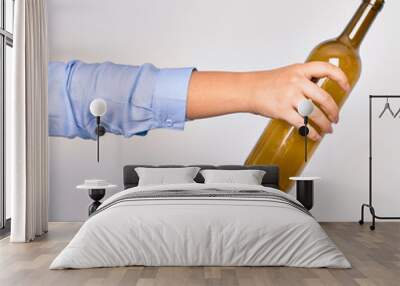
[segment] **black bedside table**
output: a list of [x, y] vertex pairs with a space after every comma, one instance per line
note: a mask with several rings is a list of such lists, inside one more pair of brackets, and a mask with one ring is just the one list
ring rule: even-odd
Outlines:
[[77, 189], [83, 189], [88, 190], [89, 197], [93, 200], [93, 204], [89, 205], [88, 212], [89, 216], [94, 212], [97, 210], [97, 209], [101, 204], [100, 200], [105, 196], [106, 189], [114, 188], [118, 186], [116, 185], [109, 184], [103, 185], [99, 185], [97, 186], [86, 183], [81, 185], [76, 186]]
[[290, 177], [289, 179], [293, 181], [296, 181], [296, 199], [303, 204], [303, 205], [307, 210], [311, 210], [313, 206], [314, 200], [314, 181], [320, 179], [320, 177]]

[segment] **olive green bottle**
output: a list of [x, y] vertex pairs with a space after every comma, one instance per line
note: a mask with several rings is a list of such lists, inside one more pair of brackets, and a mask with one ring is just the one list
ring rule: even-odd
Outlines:
[[[305, 166], [304, 155], [304, 138], [299, 135], [296, 128], [281, 120], [272, 119], [267, 126], [246, 160], [245, 165], [278, 165], [280, 168], [280, 188], [284, 191], [289, 191], [292, 184], [288, 177], [299, 175]], [[361, 61], [359, 55], [359, 47], [367, 32], [384, 3], [384, 0], [363, 0], [358, 9], [344, 30], [337, 38], [323, 42], [315, 47], [308, 57], [307, 62], [314, 61], [322, 61], [331, 63], [341, 68], [347, 76], [351, 87], [354, 87], [359, 78], [361, 70]], [[340, 108], [344, 103], [349, 94], [342, 90], [340, 86], [334, 81], [325, 78], [320, 80], [316, 83], [331, 95]], [[308, 156], [311, 157], [319, 143], [309, 140], [308, 149]], [[309, 123], [315, 128], [314, 122]]]

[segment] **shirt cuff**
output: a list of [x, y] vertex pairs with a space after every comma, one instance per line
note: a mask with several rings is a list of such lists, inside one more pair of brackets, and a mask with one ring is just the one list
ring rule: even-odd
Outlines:
[[162, 128], [183, 129], [186, 118], [186, 106], [189, 82], [193, 71], [196, 68], [166, 68], [159, 71], [157, 76], [156, 85], [154, 90], [152, 106], [153, 108], [155, 124], [154, 128]]

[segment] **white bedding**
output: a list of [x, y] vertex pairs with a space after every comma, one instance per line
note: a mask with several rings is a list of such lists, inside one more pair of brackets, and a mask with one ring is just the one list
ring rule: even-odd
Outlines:
[[203, 265], [226, 266], [283, 266], [349, 268], [350, 264], [313, 217], [288, 204], [254, 198], [216, 198], [210, 197], [158, 198], [124, 201], [112, 204], [112, 202], [135, 192], [174, 190], [202, 190], [206, 188], [216, 188], [228, 191], [249, 190], [258, 190], [267, 191], [294, 200], [291, 196], [277, 190], [260, 186], [249, 185], [213, 184], [181, 184], [177, 185], [151, 186], [135, 187], [116, 194], [105, 201], [100, 207], [104, 209], [88, 219], [68, 245], [51, 264], [50, 269], [104, 267], [135, 265], [156, 266], [186, 266]]

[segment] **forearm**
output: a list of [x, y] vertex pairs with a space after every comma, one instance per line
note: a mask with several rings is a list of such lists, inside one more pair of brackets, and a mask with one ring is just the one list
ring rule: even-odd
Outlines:
[[253, 93], [253, 86], [251, 78], [251, 73], [241, 72], [193, 72], [190, 82], [188, 92], [186, 115], [188, 119], [196, 119], [221, 115], [239, 112], [252, 112], [250, 106], [250, 100]]

